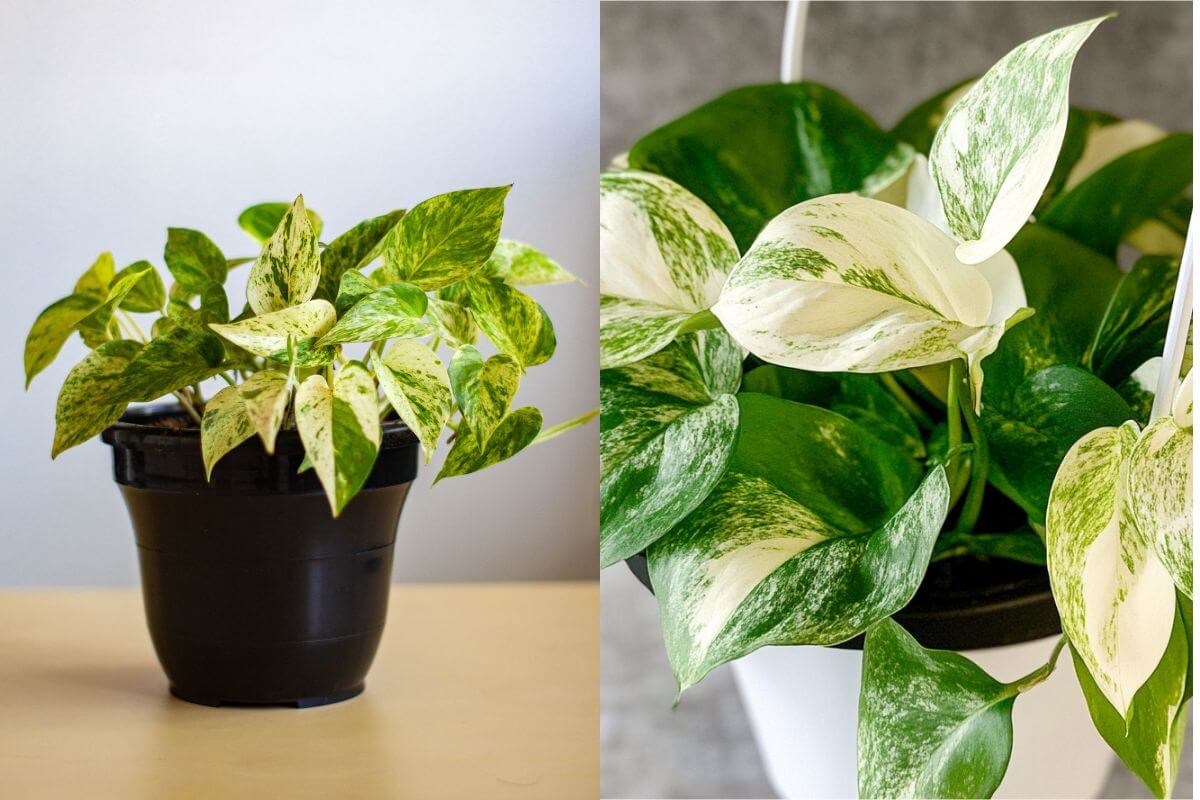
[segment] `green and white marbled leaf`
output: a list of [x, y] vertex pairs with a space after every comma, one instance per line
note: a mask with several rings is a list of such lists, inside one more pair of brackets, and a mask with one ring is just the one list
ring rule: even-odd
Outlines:
[[211, 480], [212, 470], [220, 458], [254, 435], [255, 426], [248, 413], [238, 387], [227, 386], [222, 389], [206, 403], [201, 424], [201, 448], [207, 479]]
[[407, 282], [426, 290], [434, 290], [466, 278], [483, 268], [497, 245], [504, 212], [504, 202], [511, 185], [451, 192], [433, 197], [419, 203], [406, 214], [388, 236], [383, 248], [384, 266], [375, 277], [378, 283]]
[[474, 345], [478, 337], [478, 330], [470, 309], [460, 303], [435, 297], [430, 297], [427, 312], [428, 319], [435, 329], [436, 335], [453, 348], [457, 349], [464, 345]]
[[601, 564], [605, 567], [638, 553], [665, 534], [705, 499], [724, 471], [738, 434], [738, 406], [733, 396], [741, 377], [742, 351], [724, 331], [691, 333], [641, 361], [601, 372], [601, 418], [600, 427], [601, 479]]
[[853, 195], [829, 195], [798, 204], [773, 219], [732, 272], [713, 311], [737, 341], [761, 359], [784, 366], [822, 372], [888, 372], [964, 358], [968, 365], [977, 405], [982, 393], [982, 359], [995, 350], [1006, 327], [1028, 314], [1019, 272], [1012, 258], [1003, 252], [977, 267], [961, 264], [954, 255], [954, 242], [931, 223], [906, 210], [884, 202]]
[[464, 346], [453, 354], [448, 375], [454, 396], [464, 420], [474, 434], [477, 446], [487, 447], [493, 433], [507, 414], [518, 387], [522, 373], [521, 365], [513, 358], [505, 354], [497, 354], [484, 361], [478, 350], [472, 346]]
[[288, 375], [272, 370], [261, 370], [254, 373], [237, 387], [253, 431], [257, 432], [267, 453], [273, 453], [277, 435], [283, 423], [295, 381], [293, 365]]
[[858, 790], [862, 798], [991, 798], [1006, 773], [1012, 747], [1012, 707], [1019, 690], [1014, 685], [997, 682], [967, 658], [955, 652], [925, 649], [896, 622], [886, 618], [867, 631], [863, 652], [862, 683], [858, 713]]
[[146, 344], [132, 360], [122, 375], [122, 391], [129, 402], [147, 402], [208, 379], [218, 372], [224, 357], [224, 350], [220, 340], [215, 334], [202, 328], [176, 325], [169, 328]]
[[372, 281], [357, 270], [348, 270], [342, 274], [335, 296], [334, 305], [339, 317], [345, 314], [358, 302], [368, 296], [379, 287]]
[[80, 321], [94, 310], [102, 301], [90, 294], [73, 294], [51, 304], [40, 313], [27, 335], [24, 351], [24, 364], [27, 389], [34, 377], [51, 364]]
[[550, 318], [542, 307], [531, 297], [504, 282], [479, 276], [474, 276], [464, 281], [472, 317], [500, 352], [513, 356], [525, 368], [544, 363], [552, 356], [556, 348], [556, 337]]
[[665, 177], [634, 171], [604, 173], [601, 177], [601, 368], [615, 368], [643, 358], [667, 346], [691, 316], [710, 308], [720, 295], [721, 287], [738, 257], [737, 245], [722, 221], [699, 198]]
[[60, 391], [57, 399], [52, 457], [93, 437], [118, 420], [128, 403], [122, 384], [124, 371], [141, 349], [141, 344], [128, 340], [117, 340], [102, 344], [71, 369]]
[[[114, 275], [112, 284], [115, 285], [131, 273], [136, 273], [140, 276], [119, 304], [119, 308], [136, 313], [151, 313], [161, 311], [166, 301], [166, 292], [162, 279], [149, 261], [140, 260], [125, 267]], [[209, 290], [221, 288], [214, 284]]]
[[1028, 220], [1051, 177], [1066, 133], [1070, 74], [1075, 55], [1103, 17], [1055, 30], [1019, 45], [994, 65], [950, 108], [935, 137], [929, 155], [932, 174], [940, 193], [950, 229], [962, 243], [957, 249], [958, 258], [968, 264], [979, 263], [999, 253]]
[[256, 355], [267, 357], [286, 350], [289, 337], [297, 341], [323, 336], [334, 324], [336, 317], [334, 307], [326, 300], [311, 300], [301, 304], [253, 316], [238, 322], [223, 324], [209, 324], [210, 328], [226, 340]]
[[260, 315], [298, 305], [310, 300], [316, 292], [320, 277], [320, 260], [317, 235], [307, 215], [302, 196], [298, 196], [280, 221], [251, 268], [247, 286], [247, 298], [255, 313]]
[[358, 270], [364, 268], [381, 255], [385, 239], [406, 212], [401, 208], [364, 221], [334, 239], [321, 253], [321, 275], [316, 296], [333, 301], [338, 295], [343, 275], [350, 270]]
[[1175, 596], [1173, 580], [1137, 527], [1130, 504], [1128, 480], [1129, 458], [1139, 435], [1136, 423], [1129, 422], [1117, 427], [1099, 428], [1081, 438], [1069, 451], [1058, 469], [1049, 497], [1046, 527], [1047, 565], [1064, 632], [1109, 702], [1126, 720], [1135, 694], [1157, 666], [1170, 638]]
[[1129, 503], [1133, 522], [1171, 575], [1178, 589], [1188, 597], [1192, 597], [1193, 550], [1192, 543], [1193, 438], [1191, 404], [1192, 375], [1190, 371], [1176, 399], [1174, 412], [1151, 422], [1139, 437], [1129, 456], [1128, 475]]
[[496, 428], [485, 446], [480, 447], [477, 437], [469, 430], [459, 432], [449, 453], [434, 482], [450, 477], [472, 473], [512, 457], [534, 441], [541, 429], [542, 419], [540, 411], [533, 407], [524, 407], [515, 410], [506, 416]]
[[[267, 243], [291, 207], [287, 202], [265, 202], [247, 208], [240, 213], [237, 220], [239, 226], [261, 244]], [[306, 209], [306, 215], [314, 231], [315, 235], [319, 237], [323, 228], [323, 222], [320, 216], [310, 209]]]
[[511, 286], [530, 286], [567, 283], [577, 281], [577, 278], [543, 253], [524, 243], [501, 238], [497, 243], [482, 272], [487, 277], [501, 281]]
[[89, 345], [94, 346], [108, 337], [108, 332], [115, 312], [124, 300], [144, 278], [148, 274], [154, 271], [149, 262], [140, 262], [140, 266], [136, 264], [130, 269], [122, 270], [122, 275], [114, 280], [110, 285], [106, 299], [78, 321], [75, 326]]
[[309, 376], [296, 391], [295, 412], [297, 427], [307, 454], [325, 491], [333, 517], [338, 516], [347, 504], [362, 487], [369, 476], [378, 453], [381, 437], [376, 389], [370, 373], [360, 362], [351, 362], [335, 373], [332, 389], [322, 375]]
[[422, 290], [410, 284], [396, 283], [376, 290], [356, 302], [319, 341], [318, 345], [324, 347], [352, 342], [369, 342], [394, 338], [415, 338], [430, 334], [433, 328], [422, 319], [427, 308], [427, 297]]
[[100, 254], [88, 269], [79, 277], [71, 294], [92, 297], [102, 303], [107, 297], [108, 289], [114, 278], [115, 264], [112, 254], [106, 251]]
[[167, 241], [164, 251], [164, 260], [176, 284], [188, 293], [199, 294], [212, 285], [223, 285], [228, 271], [226, 259], [218, 247], [203, 232], [182, 228], [169, 228]]
[[371, 353], [371, 364], [384, 393], [400, 418], [420, 439], [427, 464], [437, 445], [438, 437], [449, 419], [454, 401], [448, 372], [436, 354], [424, 343], [413, 340], [401, 340], [391, 345], [381, 359], [377, 353]]

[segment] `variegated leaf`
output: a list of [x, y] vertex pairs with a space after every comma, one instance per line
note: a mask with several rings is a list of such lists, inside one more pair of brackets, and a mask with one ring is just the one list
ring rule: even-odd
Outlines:
[[321, 276], [316, 296], [332, 301], [337, 297], [343, 275], [349, 270], [357, 270], [365, 267], [381, 254], [383, 244], [387, 235], [405, 214], [403, 208], [364, 221], [334, 239], [321, 253]]
[[930, 152], [931, 171], [940, 193], [950, 229], [962, 243], [957, 249], [958, 258], [969, 265], [981, 262], [1000, 252], [1030, 217], [1053, 172], [1066, 130], [1070, 73], [1076, 53], [1104, 17], [1058, 29], [1019, 45], [993, 66], [950, 108], [934, 139]]
[[[136, 273], [140, 276], [119, 304], [120, 309], [140, 313], [151, 313], [161, 311], [166, 301], [166, 291], [161, 278], [150, 262], [144, 260], [140, 260], [124, 268], [114, 276], [112, 284], [116, 285], [131, 273]], [[221, 289], [215, 285], [211, 288]]]
[[320, 276], [320, 264], [317, 235], [306, 213], [302, 195], [298, 196], [281, 220], [252, 266], [247, 285], [247, 298], [255, 313], [260, 315], [298, 305], [310, 300], [316, 291]]
[[269, 354], [268, 358], [285, 366], [290, 366], [294, 361], [296, 368], [306, 368], [323, 367], [335, 362], [340, 351], [340, 346], [324, 347], [318, 346], [316, 338], [308, 338], [295, 341], [293, 351], [289, 352], [286, 348]]
[[738, 442], [725, 473], [706, 500], [648, 550], [649, 574], [659, 603], [666, 649], [681, 691], [693, 685], [715, 667], [767, 645], [835, 644], [853, 637], [908, 604], [920, 583], [948, 509], [949, 486], [939, 465], [912, 491], [921, 471], [916, 462], [843, 417], [825, 410], [763, 395], [738, 395], [740, 426]]
[[223, 285], [228, 271], [226, 259], [218, 247], [204, 234], [195, 230], [180, 228], [169, 228], [167, 241], [164, 251], [164, 260], [177, 285], [190, 294], [199, 294], [210, 285]]
[[541, 428], [542, 418], [540, 411], [533, 407], [524, 407], [515, 410], [506, 416], [493, 432], [486, 445], [481, 448], [475, 435], [469, 430], [462, 431], [455, 439], [454, 443], [434, 483], [445, 478], [472, 473], [507, 459], [519, 452], [535, 440]]
[[474, 276], [464, 282], [467, 290], [472, 317], [500, 352], [513, 356], [525, 368], [547, 362], [556, 349], [556, 338], [552, 324], [544, 309], [532, 298], [515, 288], [497, 280]]
[[544, 442], [554, 438], [575, 428], [586, 424], [599, 415], [600, 410], [596, 408], [577, 417], [552, 426], [541, 431], [532, 443], [536, 444]]
[[604, 567], [638, 553], [667, 532], [704, 500], [723, 473], [736, 439], [738, 427], [738, 406], [732, 395], [741, 380], [742, 351], [724, 331], [706, 331], [686, 336], [647, 358], [621, 368], [601, 371], [600, 451], [601, 455], [601, 563]]
[[118, 420], [129, 402], [123, 389], [123, 374], [130, 362], [141, 349], [141, 344], [128, 340], [118, 340], [105, 343], [89, 354], [70, 371], [58, 395], [55, 418], [56, 422], [51, 458], [93, 437]]
[[375, 353], [371, 353], [371, 364], [384, 393], [400, 418], [420, 439], [427, 464], [437, 445], [438, 437], [449, 419], [454, 401], [448, 372], [436, 354], [424, 343], [413, 340], [401, 340], [391, 345], [381, 358]]
[[228, 386], [222, 389], [207, 402], [201, 424], [201, 449], [207, 477], [211, 481], [212, 470], [220, 458], [254, 435], [255, 428], [237, 387]]
[[487, 447], [493, 433], [507, 413], [519, 385], [522, 372], [519, 363], [509, 355], [498, 354], [484, 361], [476, 348], [466, 346], [455, 352], [451, 361], [449, 376], [454, 396], [465, 422], [475, 434], [477, 446]]
[[146, 402], [168, 394], [178, 389], [202, 382], [218, 372], [225, 354], [220, 339], [213, 333], [202, 328], [186, 326], [173, 326], [147, 343], [132, 360], [122, 376], [122, 390], [130, 402]]
[[256, 355], [271, 356], [281, 351], [286, 351], [288, 337], [298, 341], [322, 336], [333, 326], [336, 316], [333, 306], [326, 300], [311, 300], [299, 305], [257, 315], [241, 321], [224, 324], [210, 324], [209, 327], [223, 338]]
[[89, 315], [103, 300], [89, 294], [73, 294], [51, 304], [40, 313], [30, 330], [25, 343], [24, 362], [27, 388], [35, 376], [47, 367], [53, 361], [81, 319]]
[[1109, 702], [1127, 719], [1134, 696], [1160, 661], [1170, 636], [1175, 596], [1173, 580], [1136, 527], [1132, 514], [1127, 479], [1130, 455], [1138, 438], [1137, 424], [1130, 422], [1115, 428], [1099, 428], [1081, 438], [1070, 450], [1057, 471], [1049, 498], [1046, 527], [1047, 565], [1064, 632]]
[[358, 270], [348, 270], [342, 274], [335, 296], [334, 305], [339, 317], [343, 315], [348, 311], [359, 301], [373, 293], [378, 287]]
[[100, 254], [96, 260], [78, 279], [73, 290], [72, 294], [92, 297], [101, 303], [106, 299], [109, 285], [113, 282], [115, 266], [112, 254], [106, 251]]
[[291, 372], [287, 375], [271, 370], [264, 370], [253, 373], [237, 388], [253, 431], [257, 432], [267, 453], [273, 453], [277, 435], [285, 417], [294, 381], [294, 365]]
[[887, 372], [963, 358], [967, 361], [977, 406], [981, 395], [983, 358], [994, 351], [1006, 327], [1028, 314], [1019, 273], [1011, 257], [1002, 252], [977, 268], [962, 264], [954, 256], [954, 242], [929, 222], [902, 208], [855, 195], [833, 195], [806, 201], [786, 211], [768, 225], [730, 276], [713, 311], [738, 342], [764, 361], [812, 371]]
[[464, 345], [474, 345], [478, 337], [477, 327], [471, 312], [465, 305], [436, 297], [430, 297], [427, 309], [427, 315], [438, 336], [453, 348], [458, 348]]
[[432, 331], [431, 326], [423, 320], [427, 305], [427, 297], [423, 291], [412, 285], [397, 283], [378, 289], [355, 303], [317, 343], [323, 347], [351, 342], [368, 342], [393, 338], [413, 338], [429, 335]]
[[311, 376], [300, 385], [296, 393], [295, 408], [297, 427], [307, 454], [327, 495], [333, 516], [338, 516], [347, 504], [361, 488], [369, 476], [376, 459], [381, 440], [375, 384], [368, 370], [360, 362], [352, 362], [336, 372], [332, 389], [321, 375]]
[[426, 290], [434, 290], [463, 279], [483, 268], [497, 244], [504, 211], [504, 202], [511, 185], [451, 192], [433, 197], [419, 203], [406, 214], [387, 238], [383, 250], [384, 265], [377, 283], [407, 282]]
[[[291, 207], [287, 202], [265, 202], [247, 208], [239, 214], [237, 221], [241, 228], [261, 244], [267, 243]], [[316, 236], [320, 236], [323, 226], [322, 218], [311, 210], [306, 208], [306, 214]]]
[[487, 277], [501, 281], [511, 286], [528, 286], [566, 283], [579, 280], [554, 261], [529, 245], [512, 240], [500, 239], [488, 260], [482, 273]]
[[76, 323], [76, 327], [87, 341], [89, 337], [94, 337], [93, 341], [101, 341], [107, 337], [113, 315], [119, 306], [146, 275], [154, 271], [149, 262], [140, 262], [140, 266], [136, 264], [131, 269], [123, 270], [120, 278], [115, 278], [109, 289], [105, 301], [96, 307]]
[[732, 235], [713, 211], [687, 190], [666, 178], [642, 172], [605, 172], [601, 177], [601, 368], [614, 368], [639, 360], [665, 347], [681, 330], [691, 317], [710, 308], [719, 296], [723, 282], [739, 256]]

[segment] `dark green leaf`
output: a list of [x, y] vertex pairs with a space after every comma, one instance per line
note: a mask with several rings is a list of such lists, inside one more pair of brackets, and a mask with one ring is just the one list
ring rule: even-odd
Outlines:
[[164, 260], [176, 283], [184, 290], [193, 294], [199, 294], [212, 285], [223, 285], [227, 274], [226, 260], [218, 247], [204, 234], [198, 231], [180, 228], [169, 228], [167, 241], [164, 252]]
[[935, 135], [949, 108], [957, 98], [961, 96], [977, 78], [973, 77], [954, 84], [926, 100], [905, 114], [889, 133], [894, 139], [910, 144], [917, 152], [928, 155]]
[[334, 297], [337, 315], [341, 317], [360, 300], [368, 296], [378, 288], [374, 283], [357, 270], [352, 269], [344, 272], [341, 276], [339, 286]]
[[150, 401], [184, 387], [198, 383], [216, 374], [225, 354], [221, 341], [217, 335], [200, 327], [174, 326], [148, 343], [129, 364], [121, 377], [122, 392], [126, 400], [135, 402]]
[[348, 271], [363, 268], [380, 255], [386, 235], [406, 213], [402, 208], [362, 222], [335, 238], [321, 253], [321, 276], [315, 296], [333, 302], [338, 295], [343, 275]]
[[1170, 311], [1179, 273], [1179, 260], [1164, 256], [1142, 256], [1121, 279], [1113, 293], [1109, 306], [1097, 332], [1090, 358], [1092, 370], [1110, 384], [1117, 385], [1148, 359], [1161, 355], [1164, 345]]

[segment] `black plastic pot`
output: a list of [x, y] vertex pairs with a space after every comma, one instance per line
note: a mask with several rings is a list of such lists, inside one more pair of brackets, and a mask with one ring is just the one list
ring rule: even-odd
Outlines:
[[[893, 618], [927, 649], [968, 650], [1017, 644], [1061, 633], [1061, 625], [1045, 568], [1008, 560], [961, 556], [932, 563], [915, 597]], [[652, 592], [645, 554], [639, 554], [625, 561], [629, 568], [644, 586]], [[835, 646], [842, 648], [862, 649], [862, 635]]]
[[154, 647], [176, 697], [199, 704], [281, 704], [310, 708], [359, 695], [381, 638], [387, 611], [394, 540], [399, 517], [417, 466], [417, 439], [401, 422], [385, 423], [380, 454], [365, 487], [335, 520], [314, 471], [297, 472], [305, 454], [296, 431], [280, 431], [274, 456], [266, 453], [256, 436], [229, 453], [214, 468], [211, 481], [205, 479], [198, 429], [162, 425], [180, 417], [177, 409], [158, 406], [131, 410], [101, 435], [113, 447], [114, 473], [130, 514], [138, 550], [145, 611]]

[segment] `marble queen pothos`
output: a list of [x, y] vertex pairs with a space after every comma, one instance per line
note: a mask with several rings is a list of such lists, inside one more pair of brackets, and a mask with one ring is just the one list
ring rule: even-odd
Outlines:
[[[209, 238], [195, 229], [169, 228], [163, 258], [174, 281], [168, 290], [150, 261], [138, 261], [118, 271], [107, 251], [78, 279], [71, 294], [47, 307], [36, 320], [25, 344], [26, 384], [48, 366], [76, 330], [92, 351], [70, 371], [58, 397], [52, 456], [87, 440], [118, 420], [129, 403], [173, 395], [201, 429], [202, 454], [208, 474], [227, 452], [257, 434], [269, 454], [282, 427], [295, 427], [336, 517], [362, 487], [375, 462], [381, 440], [381, 419], [393, 413], [417, 435], [428, 461], [447, 425], [456, 433], [438, 479], [475, 472], [586, 421], [595, 413], [542, 430], [542, 414], [532, 406], [510, 409], [524, 370], [547, 361], [555, 351], [555, 334], [547, 313], [521, 287], [574, 281], [573, 275], [528, 245], [499, 238], [508, 186], [450, 192], [364, 221], [322, 245], [322, 221], [298, 196], [293, 203], [263, 203], [244, 210], [237, 221], [262, 247], [257, 257], [228, 259]], [[232, 318], [224, 284], [230, 270], [249, 264], [246, 306]], [[205, 402], [199, 384], [216, 376], [227, 384]], [[499, 352], [485, 359], [476, 345], [481, 330]], [[132, 314], [154, 314], [147, 338]], [[450, 350], [448, 369], [436, 352], [440, 345]], [[356, 360], [342, 350], [355, 344], [364, 352]]]
[[[1190, 372], [1170, 415], [1150, 420], [1150, 406], [1190, 208], [1191, 136], [1069, 105], [1068, 90], [1074, 56], [1103, 18], [1062, 28], [1021, 44], [984, 74], [929, 99], [887, 132], [835, 91], [808, 83], [738, 88], [647, 135], [601, 176], [602, 565], [644, 554], [659, 607], [667, 652], [681, 692], [715, 667], [766, 645], [828, 645], [866, 634], [859, 726], [859, 786], [865, 797], [987, 797], [1003, 779], [1012, 744], [1011, 711], [1069, 649], [1096, 726], [1115, 751], [1160, 797], [1171, 793], [1190, 693], [1192, 416]], [[1064, 639], [1027, 678], [1003, 685], [957, 654], [924, 650], [890, 617], [911, 601], [931, 560], [962, 555], [1045, 564], [1063, 621]], [[1025, 519], [1019, 529], [990, 527], [993, 518]], [[1117, 267], [1118, 250], [1138, 255], [1128, 270]]]

